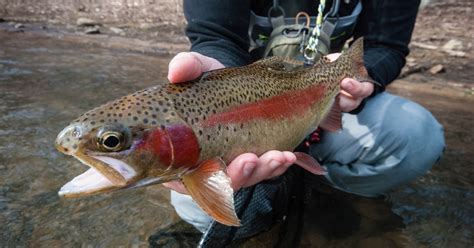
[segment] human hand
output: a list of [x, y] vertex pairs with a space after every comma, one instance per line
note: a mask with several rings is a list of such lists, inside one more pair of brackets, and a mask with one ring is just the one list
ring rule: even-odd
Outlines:
[[171, 83], [179, 83], [192, 80], [197, 78], [204, 72], [217, 69], [224, 68], [224, 65], [215, 59], [195, 52], [180, 52], [169, 62], [168, 79]]
[[[227, 166], [227, 173], [231, 180], [231, 187], [236, 191], [243, 187], [248, 187], [258, 183], [264, 180], [276, 177], [284, 173], [290, 166], [296, 162], [296, 157], [294, 153], [287, 151], [269, 151], [259, 157], [252, 153], [245, 153], [238, 156]], [[163, 185], [180, 193], [187, 194], [187, 191], [184, 185], [178, 181], [173, 181], [162, 184]]]
[[[341, 91], [339, 95], [339, 105], [340, 109], [344, 112], [350, 112], [358, 107], [365, 98], [371, 95], [374, 90], [374, 84], [369, 82], [361, 82], [355, 79], [349, 78], [344, 78], [341, 82], [340, 87], [341, 85]], [[340, 55], [340, 53], [334, 53], [326, 56], [331, 62], [337, 59]]]
[[[238, 156], [228, 165], [227, 172], [231, 180], [233, 189], [237, 190], [243, 187], [251, 186], [263, 180], [275, 177], [284, 173], [288, 167], [296, 161], [296, 157], [293, 153], [286, 151], [270, 151], [259, 157], [251, 153], [246, 153]], [[223, 68], [224, 67], [218, 60], [193, 52], [185, 52], [177, 54], [170, 62], [168, 74], [168, 78], [171, 83], [178, 83], [192, 80], [198, 77], [204, 72], [211, 70]], [[187, 191], [182, 183], [177, 180], [172, 182], [164, 183], [165, 186], [181, 193], [187, 193]]]

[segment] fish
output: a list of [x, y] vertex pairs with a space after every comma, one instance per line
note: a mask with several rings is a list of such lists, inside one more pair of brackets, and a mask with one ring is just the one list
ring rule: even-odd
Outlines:
[[[301, 62], [287, 58], [271, 57], [240, 67], [219, 69], [205, 73], [195, 80], [179, 84], [163, 83], [111, 101], [89, 111], [74, 120], [58, 134], [54, 144], [60, 152], [72, 156], [90, 168], [61, 187], [58, 195], [68, 198], [87, 196], [121, 189], [142, 187], [180, 179], [196, 203], [217, 222], [230, 226], [240, 226], [240, 221], [235, 211], [231, 180], [226, 172], [226, 166], [238, 155], [249, 152], [259, 155], [271, 150], [292, 151], [312, 132], [318, 127], [332, 131], [341, 130], [341, 112], [336, 103], [342, 79], [348, 77], [371, 82], [363, 63], [363, 40], [359, 39], [333, 63], [323, 59], [313, 66], [305, 67]], [[296, 164], [314, 174], [323, 175], [327, 172], [314, 158], [305, 153], [295, 152], [297, 159]]]

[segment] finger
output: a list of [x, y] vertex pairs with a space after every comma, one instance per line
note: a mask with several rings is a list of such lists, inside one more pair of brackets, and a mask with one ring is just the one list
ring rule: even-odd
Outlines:
[[294, 153], [287, 151], [283, 151], [282, 153], [286, 160], [283, 165], [274, 170], [270, 178], [279, 176], [283, 174], [289, 167], [295, 163], [297, 159]]
[[221, 63], [214, 59], [194, 52], [183, 52], [176, 55], [169, 63], [168, 78], [170, 82], [175, 83], [183, 82], [187, 81], [192, 80], [200, 76], [203, 72], [216, 69], [222, 68], [224, 67]]
[[340, 108], [342, 112], [349, 112], [355, 109], [361, 102], [363, 98], [358, 98], [356, 99], [349, 95], [349, 96], [341, 92], [338, 103], [339, 103], [339, 108]]
[[284, 168], [283, 171], [287, 169], [287, 165], [289, 162], [287, 158], [283, 152], [277, 151], [269, 151], [264, 154], [259, 158], [259, 162], [256, 168], [252, 174], [244, 184], [243, 187], [248, 187], [267, 179], [271, 178], [274, 173], [274, 171], [282, 167]]
[[345, 91], [355, 98], [363, 98], [367, 97], [372, 93], [373, 89], [373, 85], [372, 83], [362, 82], [362, 83], [354, 79], [350, 78], [346, 78], [341, 81], [341, 88], [344, 92]]
[[173, 190], [179, 193], [184, 194], [189, 194], [186, 189], [184, 185], [179, 181], [171, 181], [169, 182], [163, 183], [163, 187], [164, 186]]
[[255, 154], [249, 153], [244, 154], [240, 155], [236, 158], [228, 165], [227, 172], [231, 180], [231, 185], [234, 190], [240, 189], [248, 180], [251, 176], [257, 166], [259, 158]]

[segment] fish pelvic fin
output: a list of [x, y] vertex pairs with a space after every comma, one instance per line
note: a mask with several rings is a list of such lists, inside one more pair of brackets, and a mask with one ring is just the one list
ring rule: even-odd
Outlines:
[[362, 37], [361, 37], [354, 41], [348, 50], [341, 55], [341, 59], [345, 62], [352, 63], [352, 77], [357, 80], [361, 82], [369, 82], [379, 86], [381, 86], [381, 84], [377, 82], [370, 77], [364, 64], [364, 42]]
[[299, 152], [294, 152], [295, 155], [297, 159], [295, 163], [304, 169], [316, 175], [326, 175], [327, 171], [322, 167], [316, 159], [309, 155], [305, 153]]
[[196, 203], [208, 214], [219, 223], [230, 226], [240, 226], [240, 221], [237, 216], [235, 211], [233, 194], [233, 190], [231, 187], [231, 178], [227, 175], [225, 163], [221, 158], [214, 158], [205, 161], [200, 164], [196, 170], [182, 177], [182, 181], [188, 191]]

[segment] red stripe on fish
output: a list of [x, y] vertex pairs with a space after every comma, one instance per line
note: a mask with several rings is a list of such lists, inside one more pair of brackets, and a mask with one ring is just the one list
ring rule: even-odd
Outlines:
[[301, 115], [305, 113], [312, 105], [321, 100], [327, 90], [325, 85], [315, 85], [310, 87], [285, 93], [284, 94], [272, 97], [255, 102], [241, 105], [231, 108], [224, 112], [218, 113], [210, 116], [207, 120], [203, 122], [204, 126], [214, 126], [218, 124], [239, 123], [243, 123], [248, 121], [257, 119], [276, 120], [286, 117]]
[[198, 165], [197, 161], [198, 162], [200, 150], [198, 141], [196, 136], [191, 128], [185, 125], [181, 125], [177, 125], [167, 126], [165, 129], [170, 138], [170, 142], [172, 146], [174, 160], [172, 166], [175, 167], [185, 167], [192, 168]]
[[137, 145], [137, 150], [144, 150], [150, 152], [155, 155], [159, 160], [161, 162], [156, 164], [162, 166], [167, 167], [173, 163], [173, 149], [171, 144], [169, 135], [168, 135], [167, 131], [162, 128], [157, 128], [145, 133], [145, 134], [142, 142]]

